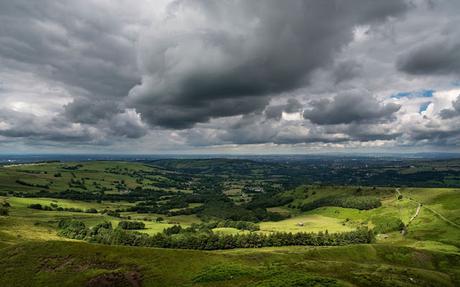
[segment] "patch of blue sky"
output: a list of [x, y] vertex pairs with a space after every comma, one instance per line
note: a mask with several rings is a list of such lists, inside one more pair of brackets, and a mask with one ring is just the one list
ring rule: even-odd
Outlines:
[[421, 104], [419, 109], [419, 113], [421, 113], [427, 110], [428, 106], [431, 104], [431, 100], [430, 102], [425, 102]]
[[391, 98], [395, 99], [410, 98], [429, 98], [433, 97], [434, 90], [430, 90], [426, 89], [424, 90], [417, 91], [411, 92], [400, 92], [396, 94], [391, 96]]

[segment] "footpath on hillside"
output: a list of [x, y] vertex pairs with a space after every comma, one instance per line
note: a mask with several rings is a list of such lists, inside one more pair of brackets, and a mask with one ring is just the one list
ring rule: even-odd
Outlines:
[[[442, 220], [447, 223], [455, 227], [460, 229], [460, 225], [450, 220], [435, 210], [425, 205], [422, 205], [422, 203], [415, 200], [411, 198], [407, 198], [411, 201], [417, 204], [418, 204], [415, 214], [411, 217], [407, 225], [409, 225], [419, 214], [422, 207], [422, 206], [437, 216]], [[401, 192], [400, 193], [400, 188], [396, 188], [396, 193], [397, 191], [398, 197], [403, 196]]]

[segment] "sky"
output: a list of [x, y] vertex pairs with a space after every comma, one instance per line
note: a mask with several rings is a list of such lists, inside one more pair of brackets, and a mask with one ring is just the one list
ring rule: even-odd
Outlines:
[[49, 0], [0, 0], [0, 153], [241, 153], [270, 154], [285, 153], [460, 152], [460, 8], [460, 0], [389, 0], [383, 1], [345, 0], [228, 0], [224, 1], [108, 0], [55, 1]]

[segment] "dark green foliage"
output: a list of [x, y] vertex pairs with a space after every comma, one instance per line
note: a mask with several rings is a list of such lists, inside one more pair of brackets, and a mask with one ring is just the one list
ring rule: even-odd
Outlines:
[[327, 232], [311, 233], [273, 233], [268, 235], [255, 233], [230, 235], [220, 235], [209, 232], [182, 232], [183, 229], [177, 225], [164, 230], [164, 232], [150, 236], [146, 234], [118, 229], [106, 228], [99, 226], [98, 230], [88, 230], [82, 222], [73, 220], [62, 220], [59, 224], [59, 235], [71, 238], [80, 239], [86, 239], [91, 242], [116, 245], [140, 246], [149, 247], [208, 250], [242, 248], [254, 248], [278, 246], [290, 246], [295, 245], [304, 246], [335, 246], [340, 245], [370, 243], [374, 241], [374, 234], [372, 230], [364, 229], [359, 229], [355, 231], [331, 234]]
[[172, 226], [164, 229], [163, 232], [165, 235], [169, 235], [178, 234], [182, 231], [182, 227], [179, 225], [174, 225]]
[[367, 210], [379, 207], [382, 205], [380, 199], [376, 197], [368, 196], [354, 196], [352, 197], [338, 197], [334, 198], [328, 197], [319, 199], [309, 203], [304, 204], [299, 208], [303, 211], [307, 211], [315, 209], [320, 207], [327, 206], [334, 206], [348, 208], [353, 208], [361, 210]]
[[[82, 212], [84, 211], [80, 208], [73, 208], [75, 207], [65, 208], [61, 207], [54, 203], [51, 203], [50, 206], [40, 204], [36, 203], [38, 204], [31, 204], [27, 207], [29, 208], [38, 210], [51, 211], [55, 211], [74, 212]], [[96, 212], [98, 211], [93, 208], [85, 211], [85, 212], [90, 213], [98, 213]]]
[[39, 188], [48, 189], [50, 188], [49, 185], [35, 184], [29, 183], [25, 181], [19, 179], [15, 181], [17, 182], [15, 183], [22, 185], [31, 187], [35, 187]]
[[84, 166], [82, 164], [78, 164], [76, 165], [71, 165], [61, 167], [66, 170], [77, 170], [81, 168], [82, 167]]
[[59, 230], [58, 235], [66, 237], [76, 239], [85, 239], [90, 230], [86, 228], [85, 224], [81, 221], [70, 219], [64, 219], [59, 221], [58, 226]]
[[111, 210], [104, 210], [103, 209], [102, 214], [107, 214], [109, 216], [120, 218], [121, 216], [119, 212]]
[[36, 203], [38, 204], [32, 204], [28, 205], [28, 208], [32, 209], [41, 210], [52, 210], [50, 206], [44, 206], [40, 204]]
[[225, 220], [217, 223], [216, 227], [228, 227], [235, 228], [241, 230], [256, 231], [260, 230], [260, 229], [259, 225], [256, 224], [251, 222], [243, 221], [237, 221]]
[[0, 216], [7, 216], [9, 215], [9, 211], [7, 207], [5, 207], [1, 206], [0, 209]]
[[133, 221], [120, 221], [118, 225], [119, 228], [126, 230], [134, 230], [143, 229], [145, 228], [145, 224], [143, 222]]
[[279, 194], [262, 194], [253, 198], [252, 201], [247, 204], [248, 209], [265, 208], [280, 206], [285, 205], [291, 203], [294, 199], [293, 197], [287, 196], [282, 196]]
[[236, 205], [232, 202], [227, 200], [225, 201], [212, 201], [205, 203], [198, 215], [204, 219], [217, 218], [225, 220], [238, 221], [247, 221], [251, 222], [268, 221], [278, 221], [287, 218], [279, 213], [269, 212], [264, 208], [259, 208], [251, 209]]

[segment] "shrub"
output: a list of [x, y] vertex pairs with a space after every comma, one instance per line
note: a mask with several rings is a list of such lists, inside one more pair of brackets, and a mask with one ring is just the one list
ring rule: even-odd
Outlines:
[[118, 223], [118, 227], [125, 230], [130, 230], [143, 229], [145, 228], [145, 224], [143, 222], [135, 221], [121, 221]]
[[27, 206], [29, 207], [28, 208], [39, 210], [43, 210], [43, 206], [40, 204], [31, 204]]
[[59, 221], [58, 226], [59, 230], [58, 235], [70, 238], [77, 239], [85, 239], [86, 236], [89, 232], [88, 227], [87, 229], [85, 225], [82, 221], [70, 219], [64, 219]]
[[4, 207], [0, 207], [0, 216], [7, 216], [9, 215], [9, 211], [8, 208]]
[[179, 225], [174, 225], [172, 226], [164, 229], [163, 232], [166, 235], [171, 235], [180, 233], [182, 231], [182, 227]]
[[163, 233], [156, 234], [152, 236], [138, 232], [128, 231], [119, 228], [112, 230], [110, 225], [106, 223], [90, 230], [88, 230], [82, 222], [73, 220], [60, 221], [59, 228], [60, 226], [59, 234], [70, 238], [81, 239], [85, 239], [92, 242], [114, 245], [120, 245], [154, 247], [208, 250], [242, 248], [255, 248], [277, 246], [335, 246], [340, 245], [369, 243], [373, 242], [375, 238], [372, 230], [364, 229], [359, 229], [355, 231], [331, 234], [326, 232], [312, 233], [280, 233], [264, 234], [254, 233], [230, 235], [222, 235], [216, 234], [210, 231], [204, 232], [196, 232], [183, 230], [181, 226], [177, 225], [165, 229]]
[[371, 196], [351, 196], [349, 197], [327, 198], [322, 198], [309, 203], [304, 204], [299, 208], [303, 211], [307, 211], [315, 209], [320, 207], [327, 206], [334, 206], [346, 208], [353, 208], [361, 210], [367, 210], [375, 208], [382, 206], [379, 198]]

